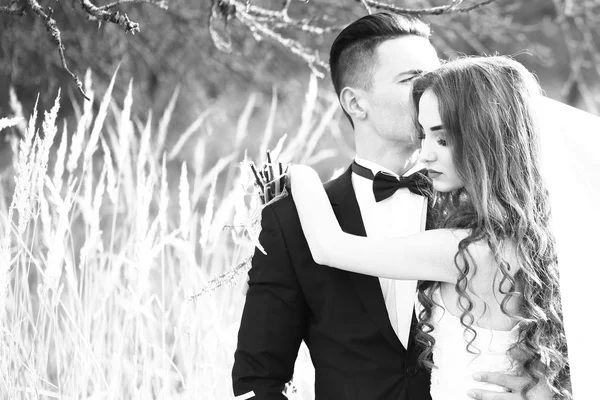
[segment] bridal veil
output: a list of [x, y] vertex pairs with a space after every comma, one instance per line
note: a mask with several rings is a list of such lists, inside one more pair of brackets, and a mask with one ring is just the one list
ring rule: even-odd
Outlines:
[[540, 108], [542, 169], [550, 194], [553, 218], [552, 224], [556, 242], [560, 274], [564, 319], [571, 370], [574, 398], [583, 399], [598, 391], [597, 374], [600, 361], [600, 345], [596, 343], [600, 329], [600, 224], [600, 118], [553, 100], [543, 97]]

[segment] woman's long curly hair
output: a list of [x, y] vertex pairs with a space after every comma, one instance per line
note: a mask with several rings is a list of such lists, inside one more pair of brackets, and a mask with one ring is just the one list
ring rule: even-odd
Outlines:
[[[549, 226], [550, 216], [549, 197], [540, 172], [539, 130], [534, 117], [534, 104], [541, 91], [533, 75], [517, 62], [505, 56], [463, 58], [446, 63], [441, 68], [418, 77], [413, 84], [412, 100], [415, 111], [415, 128], [422, 130], [416, 118], [419, 108], [419, 101], [424, 92], [430, 90], [436, 97], [448, 144], [452, 151], [455, 168], [465, 184], [464, 188], [448, 193], [435, 193], [433, 207], [437, 228], [468, 228], [471, 234], [461, 241], [454, 262], [460, 274], [454, 289], [458, 292], [462, 326], [472, 339], [466, 344], [467, 351], [474, 353], [473, 302], [468, 290], [470, 278], [478, 269], [468, 252], [468, 244], [486, 239], [497, 258], [496, 284], [504, 297], [500, 306], [504, 313], [519, 320], [518, 339], [508, 353], [521, 372], [531, 378], [531, 383], [522, 390], [524, 397], [542, 378], [559, 398], [571, 399], [569, 368], [560, 294], [555, 242]], [[422, 365], [432, 368], [430, 359], [435, 341], [431, 334], [434, 327], [431, 320], [434, 303], [432, 295], [439, 283], [419, 282], [418, 298], [423, 306], [416, 341], [423, 347], [420, 359]], [[511, 275], [511, 266], [504, 254], [508, 246], [515, 246], [520, 269]], [[518, 315], [508, 312], [506, 305], [513, 297], [518, 297], [521, 303]]]

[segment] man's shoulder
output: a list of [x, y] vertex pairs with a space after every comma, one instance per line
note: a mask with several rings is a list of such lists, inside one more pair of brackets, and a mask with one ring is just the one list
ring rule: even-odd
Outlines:
[[293, 215], [297, 215], [297, 209], [295, 203], [294, 203], [292, 194], [291, 193], [286, 196], [273, 202], [264, 208], [272, 212], [278, 216]]
[[[299, 223], [299, 219], [297, 209], [293, 199], [293, 193], [290, 194], [272, 203], [267, 207], [277, 218], [280, 222], [295, 223]], [[327, 194], [330, 199], [339, 184], [338, 178], [324, 183], [324, 187]]]
[[334, 189], [339, 183], [339, 177], [334, 179], [333, 179], [326, 182], [323, 185], [328, 196], [331, 198], [332, 193]]

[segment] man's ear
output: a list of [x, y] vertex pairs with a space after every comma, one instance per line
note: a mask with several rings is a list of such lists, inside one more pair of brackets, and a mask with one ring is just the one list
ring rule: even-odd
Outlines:
[[350, 115], [353, 120], [362, 119], [366, 118], [367, 114], [365, 106], [365, 100], [363, 95], [364, 93], [359, 89], [348, 87], [344, 87], [340, 93], [340, 101], [341, 105], [346, 113]]

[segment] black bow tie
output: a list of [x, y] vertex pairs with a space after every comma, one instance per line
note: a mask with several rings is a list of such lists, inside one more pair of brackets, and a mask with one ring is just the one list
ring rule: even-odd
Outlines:
[[414, 173], [407, 177], [400, 177], [399, 179], [390, 174], [380, 171], [374, 176], [371, 170], [353, 162], [351, 167], [353, 172], [362, 177], [373, 180], [373, 192], [377, 203], [393, 195], [399, 188], [407, 188], [413, 193], [426, 197], [431, 190], [428, 178], [425, 174], [426, 170], [424, 169]]

